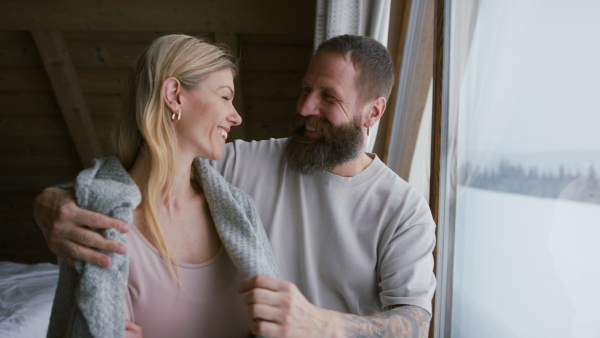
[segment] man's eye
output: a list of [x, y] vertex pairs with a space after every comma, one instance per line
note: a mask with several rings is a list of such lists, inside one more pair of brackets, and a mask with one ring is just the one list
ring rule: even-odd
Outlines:
[[310, 88], [306, 87], [303, 87], [302, 90], [302, 92], [306, 93], [310, 93], [311, 92]]
[[231, 99], [230, 98], [229, 96], [222, 96], [223, 99], [227, 101]]

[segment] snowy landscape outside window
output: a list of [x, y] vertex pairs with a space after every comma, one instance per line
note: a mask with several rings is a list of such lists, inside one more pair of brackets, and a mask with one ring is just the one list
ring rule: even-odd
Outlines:
[[[453, 247], [449, 286], [450, 300], [445, 315], [450, 319], [444, 332], [435, 336], [500, 338], [513, 337], [600, 337], [600, 104], [600, 19], [600, 1], [581, 0], [477, 0], [474, 24], [466, 36], [451, 33], [450, 47], [465, 45], [461, 38], [470, 39], [463, 60], [449, 60], [449, 123], [454, 123], [456, 139], [444, 150], [454, 158], [453, 171], [446, 172], [455, 188], [449, 190], [452, 196], [439, 196], [453, 199]], [[447, 1], [447, 7], [461, 1]], [[449, 21], [456, 20], [453, 10]]]

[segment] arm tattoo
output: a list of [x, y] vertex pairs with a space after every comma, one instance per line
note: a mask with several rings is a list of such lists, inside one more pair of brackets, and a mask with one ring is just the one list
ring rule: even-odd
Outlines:
[[348, 337], [394, 337], [427, 338], [429, 332], [430, 314], [422, 308], [406, 305], [408, 306], [393, 306], [389, 307], [384, 312], [368, 317], [353, 315], [344, 315], [344, 334]]

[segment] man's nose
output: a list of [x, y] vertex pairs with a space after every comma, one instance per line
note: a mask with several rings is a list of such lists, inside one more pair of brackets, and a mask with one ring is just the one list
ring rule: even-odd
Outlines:
[[297, 109], [300, 114], [304, 116], [316, 115], [320, 115], [319, 107], [317, 99], [313, 93], [304, 94], [300, 97], [298, 101], [298, 105]]

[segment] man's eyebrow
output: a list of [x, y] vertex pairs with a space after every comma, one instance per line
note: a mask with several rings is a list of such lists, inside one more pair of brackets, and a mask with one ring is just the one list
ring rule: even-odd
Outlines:
[[[336, 97], [340, 97], [340, 95], [334, 88], [330, 87], [320, 87], [321, 90], [325, 92], [329, 93]], [[301, 83], [302, 86], [309, 86], [309, 85], [306, 81], [302, 80]]]

